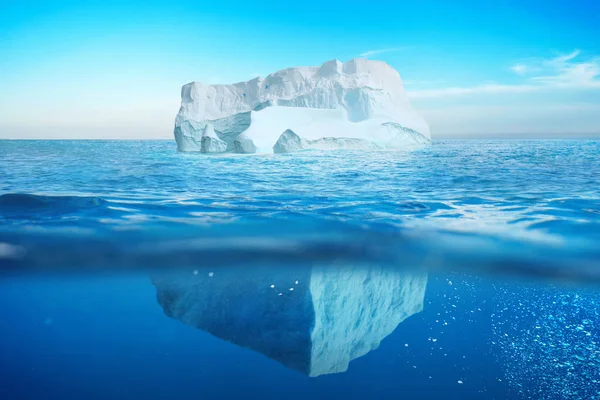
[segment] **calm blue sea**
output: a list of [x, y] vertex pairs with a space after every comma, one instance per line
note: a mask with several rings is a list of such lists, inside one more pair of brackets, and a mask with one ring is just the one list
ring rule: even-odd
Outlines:
[[286, 155], [210, 155], [178, 153], [174, 141], [0, 141], [0, 399], [492, 399], [600, 399], [600, 141], [436, 141], [430, 146], [406, 152], [304, 152]]

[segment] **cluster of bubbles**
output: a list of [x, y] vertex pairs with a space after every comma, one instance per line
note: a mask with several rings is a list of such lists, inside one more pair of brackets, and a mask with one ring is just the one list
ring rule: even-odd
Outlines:
[[491, 344], [497, 347], [498, 360], [503, 366], [506, 378], [511, 388], [519, 397], [529, 399], [600, 399], [600, 317], [599, 313], [600, 293], [584, 289], [532, 286], [520, 288], [516, 294], [514, 286], [497, 286], [501, 306], [492, 316], [493, 339]]

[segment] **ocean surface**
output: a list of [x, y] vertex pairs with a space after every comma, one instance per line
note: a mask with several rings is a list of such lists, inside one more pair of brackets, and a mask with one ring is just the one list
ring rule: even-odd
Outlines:
[[174, 141], [0, 141], [0, 399], [276, 399], [600, 399], [600, 140], [434, 141], [431, 146], [400, 152], [311, 151], [285, 155], [212, 155], [177, 153]]

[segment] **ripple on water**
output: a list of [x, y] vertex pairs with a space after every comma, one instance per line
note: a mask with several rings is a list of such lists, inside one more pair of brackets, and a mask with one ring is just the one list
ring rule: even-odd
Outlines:
[[[0, 232], [7, 243], [18, 239], [30, 244], [36, 241], [28, 232], [63, 232], [84, 230], [109, 243], [152, 239], [167, 241], [175, 237], [218, 235], [222, 225], [227, 225], [229, 235], [248, 237], [255, 235], [271, 237], [294, 236], [298, 240], [313, 235], [327, 241], [328, 237], [345, 237], [349, 248], [378, 248], [378, 254], [402, 254], [405, 259], [416, 261], [432, 254], [446, 254], [449, 265], [476, 259], [480, 265], [495, 265], [505, 258], [519, 258], [519, 265], [541, 265], [547, 262], [546, 254], [553, 254], [552, 268], [588, 266], [598, 254], [595, 244], [600, 241], [600, 163], [596, 141], [460, 141], [434, 142], [433, 146], [411, 151], [389, 152], [304, 152], [297, 154], [241, 157], [233, 155], [210, 157], [175, 152], [173, 141], [1, 141], [0, 147]], [[458, 237], [470, 239], [457, 252], [450, 244]], [[135, 239], [119, 237], [123, 231], [137, 232]], [[555, 247], [541, 251], [539, 245]], [[403, 241], [421, 235], [421, 240]], [[382, 242], [391, 248], [381, 251]]]

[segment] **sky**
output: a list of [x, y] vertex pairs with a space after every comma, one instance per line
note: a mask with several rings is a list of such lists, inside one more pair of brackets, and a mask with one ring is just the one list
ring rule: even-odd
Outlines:
[[0, 0], [0, 138], [172, 138], [173, 122], [179, 107], [181, 86], [187, 82], [228, 83], [243, 81], [291, 66], [319, 65], [330, 59], [348, 60], [358, 56], [385, 61], [400, 72], [413, 106], [429, 123], [433, 138], [472, 137], [600, 137], [600, 1], [596, 0], [471, 0], [405, 1], [365, 0], [239, 1], [232, 0], [122, 1], [58, 1]]

